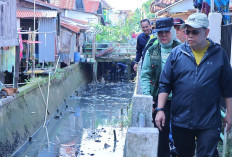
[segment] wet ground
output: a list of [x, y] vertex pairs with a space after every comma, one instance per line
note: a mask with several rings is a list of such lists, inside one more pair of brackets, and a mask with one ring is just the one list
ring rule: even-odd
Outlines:
[[123, 150], [128, 122], [128, 111], [132, 96], [134, 84], [130, 83], [120, 82], [121, 83], [93, 84], [89, 84], [80, 88], [71, 96], [64, 101], [64, 102], [54, 115], [50, 118], [45, 127], [41, 127], [41, 129], [30, 138], [28, 142], [23, 145], [13, 156], [16, 157], [71, 157], [80, 156], [86, 157], [90, 156], [101, 157], [123, 157]]

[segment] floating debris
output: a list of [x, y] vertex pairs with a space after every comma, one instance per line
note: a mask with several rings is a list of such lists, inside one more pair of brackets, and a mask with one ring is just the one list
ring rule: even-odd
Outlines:
[[106, 149], [110, 147], [112, 147], [106, 143], [104, 145], [104, 149]]
[[99, 143], [100, 142], [102, 141], [100, 140], [95, 140], [95, 142]]

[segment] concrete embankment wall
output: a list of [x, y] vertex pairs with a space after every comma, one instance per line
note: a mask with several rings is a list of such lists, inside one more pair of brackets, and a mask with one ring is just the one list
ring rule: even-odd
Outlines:
[[[10, 156], [31, 136], [43, 125], [45, 117], [46, 109], [42, 94], [43, 92], [45, 103], [47, 99], [48, 87], [48, 77], [44, 78], [38, 79], [33, 83], [30, 83], [23, 87], [19, 88], [19, 93], [16, 93], [14, 97], [10, 96], [7, 98], [1, 99], [0, 106], [0, 156]], [[47, 119], [55, 112], [59, 106], [63, 103], [64, 99], [73, 94], [75, 90], [77, 90], [79, 86], [91, 80], [92, 73], [91, 66], [86, 64], [85, 65], [75, 64], [71, 66], [66, 68], [57, 74], [51, 77], [51, 83], [49, 91], [49, 95], [48, 110], [49, 113]]]

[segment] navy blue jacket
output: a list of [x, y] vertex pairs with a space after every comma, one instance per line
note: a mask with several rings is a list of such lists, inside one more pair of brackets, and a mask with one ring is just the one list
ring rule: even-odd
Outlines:
[[145, 47], [147, 43], [150, 38], [150, 36], [148, 36], [144, 33], [142, 33], [138, 36], [137, 41], [136, 51], [137, 49], [136, 54], [136, 56], [135, 61], [138, 62], [139, 62], [142, 55], [143, 50]]
[[219, 45], [214, 43], [209, 39], [210, 45], [205, 55], [200, 62], [199, 66], [197, 66], [194, 56], [190, 47], [187, 42], [184, 43], [174, 48], [170, 54], [160, 78], [159, 93], [170, 93], [172, 90], [172, 101], [171, 110], [172, 118], [171, 120], [173, 125], [185, 128], [194, 129], [198, 129], [221, 128], [220, 106], [219, 105], [221, 96], [225, 98], [232, 97], [232, 71], [231, 66], [229, 62], [228, 57], [223, 49]]

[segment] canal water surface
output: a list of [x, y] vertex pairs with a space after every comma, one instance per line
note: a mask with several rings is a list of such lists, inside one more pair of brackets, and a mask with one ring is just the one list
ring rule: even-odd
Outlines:
[[107, 83], [89, 84], [81, 87], [71, 96], [64, 100], [63, 104], [58, 108], [56, 113], [48, 120], [46, 124], [37, 131], [13, 156], [17, 157], [74, 157], [78, 156], [85, 157], [91, 156], [98, 157], [122, 157], [128, 122], [129, 106], [132, 96], [134, 86], [132, 83], [120, 82], [118, 83]]

